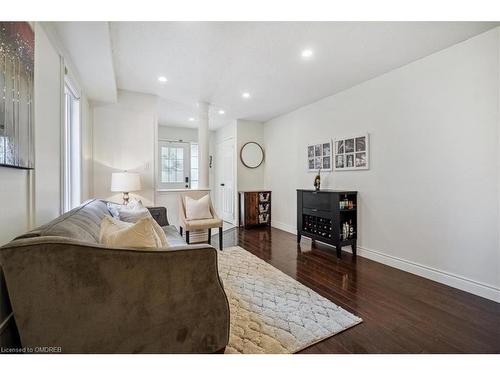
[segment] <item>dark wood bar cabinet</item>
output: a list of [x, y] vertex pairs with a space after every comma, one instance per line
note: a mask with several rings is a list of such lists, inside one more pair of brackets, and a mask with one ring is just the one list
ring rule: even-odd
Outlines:
[[297, 189], [297, 242], [300, 243], [302, 235], [303, 236], [335, 246], [338, 258], [341, 258], [341, 250], [342, 246], [351, 246], [353, 254], [356, 255], [356, 248], [358, 228], [357, 227], [357, 191], [325, 190], [311, 190]]

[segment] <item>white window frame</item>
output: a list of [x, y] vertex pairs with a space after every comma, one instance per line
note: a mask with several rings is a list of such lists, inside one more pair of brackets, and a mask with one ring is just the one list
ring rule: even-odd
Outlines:
[[63, 152], [62, 159], [62, 207], [64, 213], [81, 204], [82, 169], [81, 150], [81, 103], [79, 91], [69, 75], [65, 75], [64, 79], [63, 96], [63, 118], [62, 141]]
[[[191, 163], [190, 168], [190, 180], [189, 178], [190, 183], [189, 185], [191, 189], [198, 189], [199, 187], [199, 146], [197, 142], [191, 142], [190, 145], [190, 159]], [[197, 152], [197, 156], [193, 156], [193, 148], [196, 147]], [[194, 178], [194, 174], [193, 171], [196, 170], [197, 172], [197, 178]], [[197, 160], [196, 167], [195, 167], [193, 162], [195, 157]]]

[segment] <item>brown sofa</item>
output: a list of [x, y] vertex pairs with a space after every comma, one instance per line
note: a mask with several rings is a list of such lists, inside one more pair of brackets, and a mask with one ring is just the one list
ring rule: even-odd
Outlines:
[[227, 298], [218, 275], [216, 249], [209, 245], [186, 245], [174, 227], [168, 225], [165, 209], [151, 209], [153, 216], [163, 227], [170, 242], [174, 242], [174, 247], [156, 250], [142, 250], [129, 248], [103, 247], [98, 241], [100, 223], [103, 217], [110, 214], [104, 201], [91, 200], [47, 224], [15, 239], [0, 249], [0, 264], [4, 275], [8, 296], [2, 295], [1, 306], [12, 306], [13, 316], [22, 347], [57, 347], [63, 353], [210, 353], [223, 351], [229, 339], [229, 308]]

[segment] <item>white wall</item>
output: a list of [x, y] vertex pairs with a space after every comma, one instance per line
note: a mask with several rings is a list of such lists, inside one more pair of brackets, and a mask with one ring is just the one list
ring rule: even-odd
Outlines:
[[[30, 183], [29, 171], [0, 167], [0, 199], [5, 203], [0, 213], [0, 244], [10, 241], [14, 237], [28, 230], [32, 224], [38, 225], [59, 215], [60, 205], [60, 181], [59, 177], [60, 147], [59, 131], [60, 127], [60, 58], [39, 23], [33, 23], [35, 34], [35, 71], [34, 90], [35, 100], [34, 115], [35, 169], [33, 173], [34, 177], [34, 185]], [[30, 202], [34, 202], [33, 207]]]
[[93, 171], [93, 192], [95, 197], [121, 202], [121, 193], [114, 193], [110, 192], [111, 173], [124, 170], [140, 173], [142, 190], [130, 194], [142, 200], [145, 205], [152, 205], [154, 201], [155, 186], [156, 144], [156, 136], [158, 124], [157, 115], [157, 97], [150, 95], [134, 93], [126, 91], [118, 91], [118, 102], [114, 104], [103, 104], [94, 106], [93, 129], [93, 154], [94, 158]]
[[61, 147], [62, 89], [63, 85], [62, 78], [61, 59], [60, 55], [49, 39], [42, 26], [36, 22], [35, 29], [35, 101], [34, 105], [35, 143], [35, 226], [41, 225], [55, 218], [61, 214]]
[[313, 174], [305, 172], [307, 143], [369, 131], [371, 152], [370, 171], [324, 173], [322, 187], [359, 190], [359, 254], [492, 299], [500, 300], [499, 199], [499, 41], [499, 29], [495, 29], [330, 97], [269, 121], [265, 126], [266, 161], [265, 166], [265, 183], [273, 192], [273, 226], [292, 231], [296, 229], [296, 188], [312, 188]]
[[238, 191], [249, 190], [258, 190], [264, 188], [264, 165], [265, 161], [258, 167], [253, 169], [245, 167], [241, 161], [240, 154], [241, 149], [246, 142], [256, 142], [264, 148], [264, 126], [261, 122], [241, 120], [237, 120], [236, 136], [237, 140], [237, 151], [236, 149], [237, 157], [237, 171]]
[[0, 246], [10, 241], [16, 236], [21, 234], [28, 229], [29, 221], [29, 172], [25, 170], [4, 167], [0, 167], [0, 198], [2, 202], [2, 208], [0, 211]]
[[[6, 208], [0, 211], [0, 245], [28, 230], [33, 226], [39, 226], [59, 216], [61, 212], [61, 132], [62, 110], [62, 60], [71, 65], [63, 54], [54, 35], [47, 31], [41, 23], [33, 22], [33, 26], [35, 31], [34, 128], [35, 169], [32, 173], [33, 178], [29, 178], [29, 172], [21, 170], [0, 167], [0, 199], [6, 203]], [[91, 126], [89, 119], [89, 104], [84, 92], [82, 92], [82, 135], [83, 165], [82, 198], [87, 199], [91, 194], [88, 187], [89, 176], [88, 162], [91, 144], [88, 134]]]

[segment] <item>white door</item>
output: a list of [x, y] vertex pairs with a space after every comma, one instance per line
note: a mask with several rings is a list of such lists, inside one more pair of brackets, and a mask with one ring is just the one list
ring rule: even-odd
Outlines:
[[190, 153], [189, 155], [190, 144], [183, 142], [177, 142], [159, 141], [159, 178], [158, 187], [162, 189], [175, 189], [190, 188]]
[[223, 220], [235, 224], [235, 211], [234, 207], [235, 197], [234, 177], [235, 161], [234, 154], [235, 150], [234, 139], [228, 139], [217, 145], [216, 155], [217, 175], [216, 184], [217, 182], [218, 209], [221, 214]]

